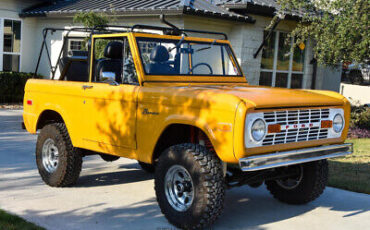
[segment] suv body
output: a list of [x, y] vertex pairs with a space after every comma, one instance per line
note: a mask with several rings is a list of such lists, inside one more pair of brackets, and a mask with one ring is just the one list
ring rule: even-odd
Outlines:
[[370, 84], [370, 64], [368, 63], [359, 64], [357, 63], [351, 63], [347, 65], [345, 69], [343, 67], [343, 73], [347, 79], [348, 80], [353, 84], [359, 84], [361, 85], [366, 84], [364, 85]]
[[[68, 186], [76, 182], [81, 169], [82, 157], [91, 154], [100, 154], [106, 161], [124, 157], [138, 160], [144, 169], [155, 172], [155, 184], [158, 201], [162, 211], [171, 223], [181, 228], [200, 228], [212, 224], [221, 212], [225, 188], [246, 184], [255, 187], [265, 182], [276, 198], [289, 203], [305, 203], [314, 199], [323, 191], [327, 177], [327, 165], [324, 159], [352, 153], [351, 145], [344, 144], [349, 125], [350, 105], [347, 99], [334, 91], [298, 90], [252, 86], [248, 84], [229, 43], [226, 39], [216, 39], [134, 32], [123, 33], [92, 34], [90, 56], [75, 59], [85, 63], [89, 70], [84, 82], [74, 80], [73, 73], [66, 77], [68, 70], [63, 70], [60, 80], [30, 80], [26, 83], [24, 102], [24, 123], [28, 132], [35, 134], [41, 129], [36, 148], [36, 159], [41, 176], [48, 185], [60, 187]], [[301, 184], [308, 190], [297, 189]]]

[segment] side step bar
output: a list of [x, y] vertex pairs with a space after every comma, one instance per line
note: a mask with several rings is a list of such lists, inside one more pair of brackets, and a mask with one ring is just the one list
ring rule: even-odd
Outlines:
[[325, 159], [344, 156], [353, 153], [353, 143], [345, 143], [347, 144], [332, 145], [301, 149], [289, 151], [272, 153], [273, 154], [260, 155], [243, 158], [239, 160], [239, 164], [242, 171], [254, 171], [273, 168], [292, 165]]

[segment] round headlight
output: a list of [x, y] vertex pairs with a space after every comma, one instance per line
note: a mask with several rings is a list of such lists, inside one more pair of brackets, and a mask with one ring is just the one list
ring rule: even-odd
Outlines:
[[344, 124], [344, 120], [341, 114], [337, 114], [334, 116], [333, 123], [333, 130], [337, 133], [341, 132], [343, 128]]
[[266, 133], [266, 126], [265, 122], [261, 119], [256, 119], [252, 125], [251, 130], [251, 134], [254, 140], [258, 142], [259, 141], [261, 141], [264, 137]]

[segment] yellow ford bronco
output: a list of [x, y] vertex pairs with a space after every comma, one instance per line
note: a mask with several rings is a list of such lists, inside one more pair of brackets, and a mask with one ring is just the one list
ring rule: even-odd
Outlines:
[[[116, 26], [98, 27], [91, 29], [74, 28], [66, 31], [88, 32], [87, 51], [72, 52], [65, 55], [61, 52], [57, 64], [51, 68], [52, 80], [32, 79], [26, 83], [24, 102], [24, 125], [30, 133], [35, 134], [39, 131], [36, 146], [36, 163], [43, 181], [50, 186], [59, 187], [71, 186], [78, 181], [84, 156], [98, 154], [106, 161], [113, 161], [123, 157], [137, 160], [144, 170], [155, 173], [155, 190], [159, 206], [168, 221], [177, 227], [185, 229], [196, 229], [210, 226], [222, 212], [226, 188], [244, 185], [258, 187], [264, 183], [276, 199], [291, 204], [303, 204], [316, 199], [324, 190], [328, 177], [328, 167], [327, 158], [337, 157], [352, 153], [352, 145], [344, 144], [349, 125], [350, 103], [338, 93], [328, 91], [300, 90], [252, 86], [247, 83], [226, 35], [221, 33], [180, 29], [167, 22], [168, 27], [137, 25], [130, 27]], [[39, 60], [39, 64], [43, 50], [50, 54], [47, 44], [47, 35], [65, 29], [47, 28], [44, 32], [44, 40]], [[196, 33], [216, 38], [204, 38], [188, 36]], [[57, 69], [61, 72], [55, 77]]]

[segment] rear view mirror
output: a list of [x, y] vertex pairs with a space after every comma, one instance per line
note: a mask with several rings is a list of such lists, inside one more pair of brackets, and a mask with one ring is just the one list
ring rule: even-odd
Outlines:
[[100, 81], [103, 82], [108, 83], [112, 85], [119, 85], [116, 81], [116, 74], [113, 72], [102, 72]]

